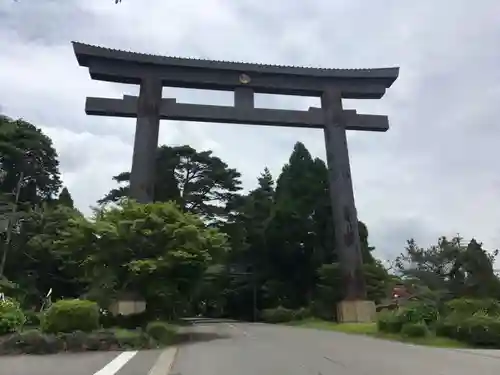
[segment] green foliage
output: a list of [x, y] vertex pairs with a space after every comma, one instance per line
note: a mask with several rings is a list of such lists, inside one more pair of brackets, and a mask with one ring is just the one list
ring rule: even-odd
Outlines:
[[114, 331], [120, 348], [129, 350], [134, 349], [144, 349], [151, 348], [155, 346], [153, 339], [141, 330], [121, 330], [119, 329]]
[[293, 319], [296, 320], [303, 320], [312, 317], [312, 312], [310, 308], [301, 307], [293, 312]]
[[24, 325], [26, 319], [19, 304], [15, 301], [11, 299], [7, 299], [3, 300], [0, 300], [0, 335], [1, 335], [17, 331]]
[[413, 239], [409, 241], [404, 253], [396, 259], [395, 264], [396, 270], [406, 279], [411, 279], [414, 283], [427, 288], [431, 291], [449, 295], [453, 298], [465, 297], [482, 299], [487, 298], [500, 298], [500, 281], [493, 271], [493, 265], [498, 251], [490, 253], [482, 249], [482, 245], [473, 239], [466, 245], [462, 242], [462, 238], [458, 236], [450, 240], [445, 237], [440, 238], [437, 245], [432, 246], [427, 249], [420, 248]]
[[64, 346], [57, 336], [53, 335], [46, 335], [37, 329], [28, 330], [14, 333], [0, 343], [0, 354], [51, 354], [63, 350]]
[[[208, 265], [227, 251], [227, 237], [215, 228], [209, 228], [196, 216], [184, 213], [172, 202], [147, 204], [143, 205], [130, 201], [124, 200], [116, 207], [107, 208], [99, 212], [93, 223], [83, 218], [72, 221], [70, 229], [62, 234], [62, 238], [58, 244], [64, 249], [76, 249], [90, 253], [85, 262], [88, 272], [93, 275], [89, 294], [103, 304], [122, 291], [139, 294], [145, 298], [150, 310], [159, 309], [175, 316], [176, 303], [189, 305], [187, 298], [201, 280]], [[107, 249], [102, 252], [97, 249]]]
[[474, 346], [500, 348], [500, 318], [485, 315], [479, 316], [473, 316], [466, 319], [460, 324], [458, 331], [458, 338]]
[[40, 313], [36, 312], [32, 310], [25, 310], [24, 313], [26, 319], [25, 324], [27, 326], [36, 327], [40, 326], [41, 321], [40, 317]]
[[377, 327], [380, 332], [391, 333], [398, 333], [402, 331], [403, 324], [407, 323], [402, 315], [397, 311], [383, 311], [378, 314], [377, 321]]
[[271, 323], [282, 323], [291, 321], [295, 319], [294, 311], [280, 306], [273, 309], [266, 309], [261, 312], [261, 317], [264, 322]]
[[[183, 211], [198, 215], [209, 220], [214, 220], [219, 216], [225, 216], [230, 213], [232, 209], [231, 205], [241, 189], [240, 173], [230, 168], [219, 158], [213, 155], [211, 151], [197, 151], [188, 145], [174, 147], [162, 146], [158, 148], [156, 165], [158, 178], [154, 189], [155, 193], [155, 201], [163, 202], [174, 201]], [[130, 172], [123, 172], [113, 178], [117, 182], [124, 184], [120, 188], [111, 190], [109, 194], [100, 201], [100, 203], [117, 202], [128, 195]]]
[[448, 315], [439, 319], [434, 326], [437, 335], [457, 339], [466, 343], [472, 346], [481, 347], [485, 347], [500, 348], [500, 316], [498, 313], [498, 302], [489, 299], [481, 300], [462, 299], [451, 300], [447, 305], [447, 310]]
[[159, 321], [153, 321], [148, 324], [146, 328], [146, 333], [160, 344], [167, 345], [173, 343], [175, 339], [177, 331], [177, 327], [167, 323]]
[[48, 334], [41, 331], [33, 329], [31, 330], [16, 332], [0, 339], [0, 354], [49, 354], [63, 351], [72, 352], [76, 352], [102, 350], [128, 350], [151, 349], [157, 347], [155, 340], [141, 330], [125, 330], [121, 329], [107, 330], [99, 330], [91, 332], [74, 331], [68, 333]]
[[61, 249], [58, 245], [61, 233], [65, 233], [71, 222], [83, 216], [73, 209], [62, 206], [53, 206], [49, 204], [45, 204], [36, 209], [28, 209], [24, 212], [23, 223], [20, 232], [14, 235], [12, 241], [13, 248], [9, 255], [5, 271], [9, 279], [17, 285], [17, 292], [8, 295], [18, 295], [27, 309], [39, 309], [48, 290], [52, 287], [53, 291], [52, 299], [64, 298], [78, 297], [84, 292], [86, 285], [83, 263], [87, 255], [82, 253], [79, 248]]
[[435, 332], [437, 336], [453, 338], [457, 338], [458, 329], [460, 322], [459, 317], [455, 316], [449, 316], [447, 317], [442, 317], [436, 321], [434, 325], [433, 325]]
[[60, 193], [58, 199], [58, 204], [64, 206], [71, 208], [74, 208], [74, 202], [72, 198], [70, 193], [66, 187], [64, 187]]
[[61, 332], [65, 333], [77, 331], [89, 332], [98, 328], [99, 326], [99, 310], [98, 306], [95, 302], [84, 300], [75, 299], [73, 300], [61, 300], [56, 302], [44, 313], [42, 321], [42, 331], [49, 333], [57, 333]]
[[10, 194], [16, 190], [22, 172], [24, 176], [23, 188], [20, 193], [19, 202], [32, 206], [50, 200], [58, 191], [61, 184], [58, 166], [57, 153], [53, 147], [51, 139], [45, 135], [33, 125], [21, 119], [16, 120], [0, 115], [0, 157], [0, 162], [2, 177], [0, 188], [0, 194]]
[[471, 316], [476, 313], [480, 312], [484, 312], [488, 315], [496, 315], [500, 314], [500, 301], [492, 299], [479, 299], [459, 298], [450, 301], [446, 303], [445, 308], [447, 313], [459, 315], [464, 316]]
[[398, 313], [405, 322], [418, 323], [432, 324], [438, 320], [439, 314], [437, 307], [429, 303], [416, 301], [408, 304], [403, 308], [398, 311]]
[[423, 322], [416, 323], [412, 322], [408, 322], [403, 325], [401, 330], [401, 334], [404, 336], [414, 338], [428, 336], [429, 332], [427, 325]]

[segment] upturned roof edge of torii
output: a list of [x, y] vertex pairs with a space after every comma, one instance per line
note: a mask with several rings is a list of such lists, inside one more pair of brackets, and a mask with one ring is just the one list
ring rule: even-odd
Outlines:
[[73, 41], [72, 43], [76, 57], [80, 66], [88, 67], [90, 59], [97, 58], [159, 65], [177, 67], [209, 69], [229, 70], [240, 71], [250, 73], [259, 73], [316, 77], [349, 79], [372, 79], [383, 80], [386, 88], [389, 88], [398, 77], [400, 68], [396, 67], [365, 69], [343, 69], [278, 65], [254, 63], [213, 60], [154, 55], [108, 48]]

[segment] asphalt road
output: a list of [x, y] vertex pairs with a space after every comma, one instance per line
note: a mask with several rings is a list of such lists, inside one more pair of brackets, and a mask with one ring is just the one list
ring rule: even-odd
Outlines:
[[37, 356], [12, 356], [0, 357], [0, 375], [197, 375], [412, 375], [441, 375], [500, 374], [500, 351], [443, 349], [423, 347], [334, 332], [279, 326], [221, 321], [198, 321], [193, 328], [189, 328], [190, 342], [163, 351], [159, 350], [133, 352], [102, 352]]
[[346, 334], [309, 329], [259, 324], [227, 323], [213, 323], [205, 322], [197, 326], [196, 331], [204, 340], [179, 347], [170, 375], [333, 375], [441, 375], [500, 374], [500, 351], [443, 349], [417, 346]]
[[[148, 375], [162, 355], [162, 350], [150, 350], [152, 351], [128, 352], [101, 352], [47, 355], [25, 355], [0, 357], [0, 375], [116, 375]], [[170, 364], [167, 359], [167, 363], [164, 367], [164, 372], [158, 372], [162, 375], [167, 373]]]

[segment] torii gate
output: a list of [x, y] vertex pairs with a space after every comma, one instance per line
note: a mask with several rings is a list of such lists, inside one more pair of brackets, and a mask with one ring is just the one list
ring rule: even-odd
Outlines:
[[[137, 118], [130, 183], [130, 196], [140, 202], [145, 203], [153, 201], [155, 161], [160, 119], [295, 127], [318, 128], [324, 129], [333, 219], [335, 227], [335, 248], [338, 253], [344, 280], [344, 299], [337, 308], [337, 317], [344, 322], [359, 322], [373, 320], [376, 308], [372, 301], [366, 301], [366, 289], [362, 268], [362, 261], [347, 143], [346, 130], [387, 131], [389, 127], [388, 116], [357, 114], [355, 110], [343, 110], [341, 98], [360, 99], [380, 99], [398, 77], [400, 68], [361, 69], [327, 69], [269, 65], [206, 60], [150, 55], [116, 50], [73, 42], [74, 51], [80, 66], [88, 67], [91, 78], [97, 80], [140, 85], [140, 96], [125, 96], [121, 99], [113, 99], [88, 97], [85, 108], [86, 114], [93, 115]], [[162, 98], [163, 86], [199, 89], [234, 91], [234, 106], [201, 105], [177, 103], [174, 98]], [[321, 97], [321, 108], [310, 108], [306, 111], [254, 108], [254, 93], [262, 93]]]

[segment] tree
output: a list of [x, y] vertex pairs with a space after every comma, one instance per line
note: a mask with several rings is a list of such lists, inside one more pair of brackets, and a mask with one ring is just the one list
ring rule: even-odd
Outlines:
[[[240, 173], [230, 168], [210, 151], [199, 152], [189, 146], [180, 146], [176, 147], [162, 146], [158, 150], [156, 162], [156, 177], [154, 199], [159, 202], [174, 201], [184, 211], [200, 215], [205, 219], [210, 220], [230, 215], [234, 210], [236, 200], [241, 189]], [[130, 172], [124, 172], [112, 178], [116, 181], [125, 185], [111, 191], [99, 203], [115, 202], [127, 195], [129, 190], [128, 184], [130, 179]]]
[[58, 204], [71, 208], [74, 208], [74, 202], [71, 196], [71, 195], [66, 187], [64, 187], [59, 195], [58, 202]]
[[90, 294], [104, 301], [123, 292], [140, 294], [146, 299], [149, 311], [163, 311], [172, 317], [192, 305], [191, 296], [199, 284], [208, 265], [216, 261], [227, 249], [227, 238], [215, 228], [209, 228], [195, 215], [183, 212], [172, 202], [164, 203], [140, 204], [125, 199], [117, 207], [105, 208], [91, 221], [84, 218], [73, 220], [70, 228], [63, 235], [57, 246], [87, 255], [84, 261], [91, 284]]
[[420, 285], [449, 298], [466, 296], [480, 298], [487, 297], [498, 298], [500, 294], [500, 283], [493, 270], [493, 264], [498, 251], [488, 254], [476, 240], [471, 240], [468, 245], [464, 245], [463, 240], [459, 235], [449, 240], [445, 237], [439, 238], [438, 243], [426, 249], [419, 247], [413, 239], [409, 240], [405, 252], [396, 259], [396, 269], [404, 278], [414, 284]]
[[63, 252], [58, 251], [55, 243], [58, 239], [59, 233], [67, 229], [71, 219], [82, 218], [80, 213], [68, 207], [45, 204], [38, 209], [30, 209], [24, 213], [19, 231], [15, 232], [12, 241], [12, 248], [7, 259], [5, 274], [8, 280], [18, 285], [22, 293], [22, 299], [27, 305], [39, 307], [43, 297], [51, 287], [55, 298], [69, 297], [78, 298], [85, 289], [85, 281], [80, 267], [75, 258], [77, 254], [73, 251]]
[[19, 202], [33, 206], [51, 200], [58, 192], [61, 184], [57, 154], [50, 139], [32, 124], [22, 120], [13, 120], [5, 116], [0, 116], [0, 172], [1, 178], [0, 195], [12, 196], [20, 180], [22, 181]]

